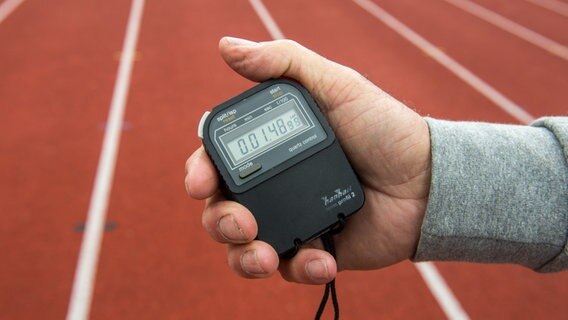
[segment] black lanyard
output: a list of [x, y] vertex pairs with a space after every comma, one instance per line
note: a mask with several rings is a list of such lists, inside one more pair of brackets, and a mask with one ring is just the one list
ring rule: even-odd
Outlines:
[[[339, 319], [339, 306], [336, 293], [335, 284], [335, 278], [325, 285], [324, 294], [321, 301], [315, 317], [316, 320], [320, 319], [326, 306], [329, 297], [330, 291], [331, 293], [333, 306], [334, 308], [334, 319], [337, 320]], [[324, 248], [327, 251], [335, 258], [336, 256], [334, 243], [332, 235], [328, 233], [322, 236], [321, 238], [323, 242]]]
[[[315, 319], [318, 320], [320, 319], [323, 313], [327, 303], [330, 293], [332, 297], [332, 302], [334, 309], [334, 320], [339, 320], [339, 306], [336, 292], [335, 283], [335, 278], [325, 285], [324, 294], [321, 301], [316, 314]], [[344, 227], [345, 223], [345, 218], [343, 215], [339, 215], [339, 224], [332, 230], [320, 237], [323, 243], [324, 249], [332, 255], [335, 260], [336, 256], [336, 252], [333, 237], [333, 235], [338, 233], [342, 231]]]

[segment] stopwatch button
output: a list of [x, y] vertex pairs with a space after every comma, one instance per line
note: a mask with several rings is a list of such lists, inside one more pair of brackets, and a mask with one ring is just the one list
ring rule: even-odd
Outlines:
[[210, 113], [211, 112], [207, 111], [202, 115], [202, 117], [199, 123], [198, 129], [198, 133], [197, 133], [199, 138], [202, 139], [203, 139], [203, 131], [205, 123], [206, 120]]
[[242, 179], [244, 179], [249, 176], [258, 171], [262, 168], [262, 165], [259, 163], [255, 163], [257, 164], [254, 164], [248, 168], [244, 170], [239, 173], [239, 177]]

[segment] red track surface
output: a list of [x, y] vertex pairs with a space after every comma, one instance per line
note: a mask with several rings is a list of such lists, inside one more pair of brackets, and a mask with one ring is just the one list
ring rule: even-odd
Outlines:
[[[188, 154], [199, 145], [195, 130], [201, 113], [253, 84], [231, 73], [217, 54], [217, 41], [223, 34], [262, 40], [271, 38], [247, 1], [146, 1], [120, 148], [107, 220], [113, 226], [104, 236], [91, 311], [91, 319], [304, 319], [313, 317], [323, 288], [286, 283], [278, 278], [260, 281], [241, 280], [226, 267], [224, 248], [210, 240], [200, 226], [202, 204], [188, 199], [183, 188], [183, 165]], [[0, 168], [0, 267], [0, 319], [62, 319], [66, 315], [86, 214], [118, 63], [117, 54], [121, 49], [130, 1], [27, 1], [0, 25]], [[341, 0], [286, 1], [264, 0], [267, 7], [286, 36], [304, 44], [330, 58], [353, 67], [422, 114], [447, 119], [517, 123], [517, 121], [352, 2]], [[375, 0], [382, 7], [535, 116], [567, 113], [568, 62], [441, 1]], [[438, 263], [440, 271], [471, 319], [567, 319], [568, 274], [541, 275], [515, 266], [492, 266]], [[343, 319], [439, 319], [445, 316], [412, 264], [407, 263], [375, 272], [343, 272], [337, 280]], [[482, 5], [564, 45], [568, 45], [568, 18], [520, 0], [504, 5], [497, 0], [475, 0]]]

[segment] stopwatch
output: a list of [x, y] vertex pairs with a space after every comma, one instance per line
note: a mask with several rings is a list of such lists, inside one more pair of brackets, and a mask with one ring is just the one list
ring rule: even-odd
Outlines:
[[363, 206], [365, 198], [360, 183], [331, 127], [308, 91], [297, 82], [286, 79], [274, 79], [262, 83], [217, 106], [204, 114], [199, 124], [198, 134], [220, 177], [221, 189], [227, 198], [241, 203], [252, 212], [258, 225], [258, 239], [268, 243], [283, 257], [294, 255], [300, 245], [331, 231]]

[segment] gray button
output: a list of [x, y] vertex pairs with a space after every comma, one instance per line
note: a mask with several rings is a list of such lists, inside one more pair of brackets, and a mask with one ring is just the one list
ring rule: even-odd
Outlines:
[[244, 170], [239, 173], [239, 177], [242, 179], [244, 179], [249, 176], [258, 171], [262, 168], [262, 165], [259, 163], [255, 163], [257, 164], [254, 164], [248, 168]]
[[198, 126], [198, 137], [201, 139], [203, 139], [203, 131], [205, 122], [210, 113], [211, 112], [207, 111], [203, 114]]

